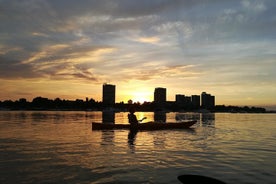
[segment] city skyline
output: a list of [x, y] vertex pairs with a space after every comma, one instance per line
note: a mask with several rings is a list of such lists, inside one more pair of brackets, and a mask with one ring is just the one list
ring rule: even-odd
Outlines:
[[92, 97], [98, 101], [102, 101], [102, 94], [101, 83], [115, 83], [117, 88], [116, 102], [132, 100], [136, 102], [153, 101], [154, 97], [153, 92], [155, 87], [162, 86], [167, 88], [167, 101], [173, 101], [176, 94], [184, 94], [188, 96], [206, 91], [216, 96], [216, 104], [244, 106], [258, 106], [276, 110], [276, 61], [275, 16], [276, 1], [272, 0], [249, 1], [251, 0], [191, 1], [184, 0], [166, 1], [155, 0], [149, 1], [136, 1], [132, 0], [124, 1], [68, 1], [62, 0], [58, 1], [4, 0], [0, 4], [1, 9], [0, 50], [0, 101], [24, 98], [30, 100], [38, 96], [44, 96], [48, 98], [77, 99]]
[[[155, 98], [151, 101], [134, 101], [131, 99], [126, 100], [128, 101], [116, 101], [116, 93], [117, 93], [115, 84], [105, 83], [102, 86], [102, 100], [97, 102], [101, 102], [106, 106], [111, 106], [117, 103], [122, 103], [122, 102], [126, 104], [133, 103], [137, 103], [141, 104], [149, 102], [153, 102], [158, 105], [163, 106], [168, 102], [175, 102], [176, 104], [180, 104], [193, 105], [198, 108], [201, 107], [211, 107], [211, 108], [215, 106], [215, 96], [212, 95], [206, 92], [201, 92], [201, 95], [195, 94], [188, 96], [184, 94], [175, 94], [175, 99], [173, 100], [167, 100], [167, 88], [163, 87], [155, 87], [153, 94], [153, 98]], [[96, 102], [96, 100], [92, 97], [85, 97], [85, 101], [87, 101], [92, 100]], [[22, 101], [26, 101], [28, 100], [24, 98], [16, 99], [17, 100]], [[47, 97], [38, 96], [33, 99], [37, 98], [41, 98], [48, 99]], [[55, 100], [60, 99], [58, 100], [63, 100], [56, 96]], [[83, 100], [83, 98], [79, 99], [74, 99], [78, 101]], [[209, 99], [211, 96], [211, 100]]]

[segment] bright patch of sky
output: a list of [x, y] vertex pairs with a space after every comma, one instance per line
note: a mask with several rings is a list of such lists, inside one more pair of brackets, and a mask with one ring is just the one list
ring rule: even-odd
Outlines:
[[87, 96], [100, 101], [102, 84], [106, 82], [113, 83], [118, 87], [116, 101], [123, 101], [127, 102], [128, 98], [138, 98], [137, 91], [135, 85], [139, 87], [140, 94], [148, 94], [144, 99], [153, 100], [153, 92], [155, 87], [166, 87], [168, 91], [168, 100], [175, 100], [175, 93], [188, 95], [197, 94], [206, 91], [216, 96], [216, 104], [245, 105], [276, 105], [276, 87], [275, 83], [276, 75], [276, 33], [276, 1], [272, 0], [207, 0], [190, 1], [186, 0], [116, 0], [112, 1], [106, 0], [79, 1], [67, 0], [25, 0], [0, 0], [0, 79], [3, 89], [0, 93], [1, 100], [24, 98], [31, 99], [36, 96], [73, 98], [83, 98]]

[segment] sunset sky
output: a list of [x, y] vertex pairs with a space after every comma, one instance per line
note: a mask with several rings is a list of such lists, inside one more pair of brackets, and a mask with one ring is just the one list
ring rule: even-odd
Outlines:
[[62, 99], [77, 99], [93, 98], [98, 101], [102, 101], [102, 83], [110, 83], [116, 85], [116, 102], [127, 102], [130, 98], [134, 101], [152, 101], [155, 87], [162, 87], [167, 88], [167, 100], [175, 101], [175, 94], [194, 95], [200, 95], [204, 91], [215, 96], [217, 105], [276, 106], [276, 0], [139, 0], [4, 0], [0, 0], [0, 100], [25, 98], [30, 101], [35, 97], [40, 96], [54, 99], [58, 97]]

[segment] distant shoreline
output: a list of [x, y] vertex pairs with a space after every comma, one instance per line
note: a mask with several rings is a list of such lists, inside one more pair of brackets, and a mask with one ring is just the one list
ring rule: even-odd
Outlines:
[[145, 112], [158, 112], [162, 111], [167, 112], [194, 112], [203, 113], [214, 112], [245, 113], [275, 113], [276, 110], [267, 110], [262, 107], [251, 107], [247, 106], [239, 107], [241, 106], [223, 105], [215, 105], [206, 107], [202, 106], [196, 106], [192, 104], [188, 103], [179, 103], [168, 101], [162, 104], [154, 102], [134, 103], [126, 103], [122, 102], [113, 104], [105, 104], [101, 102], [98, 102], [93, 99], [86, 99], [85, 101], [80, 99], [73, 100], [62, 100], [58, 98], [54, 100], [42, 97], [38, 97], [34, 98], [32, 102], [28, 102], [26, 99], [21, 99], [14, 101], [8, 100], [0, 101], [0, 111], [6, 110], [15, 111], [13, 110], [46, 111], [100, 111], [127, 112], [130, 106], [135, 107], [136, 111]]
[[[110, 111], [95, 109], [94, 110], [88, 109], [87, 110], [83, 109], [12, 109], [0, 108], [0, 112], [9, 111], [38, 111], [36, 112], [43, 111], [50, 111], [54, 112], [61, 111], [71, 111], [88, 112], [103, 112], [114, 113], [129, 112], [126, 110], [116, 110]], [[263, 112], [247, 112], [243, 111], [239, 112], [223, 111], [199, 111], [201, 110], [195, 111], [173, 111], [167, 110], [161, 111], [157, 111], [151, 110], [153, 111], [147, 111], [139, 110], [136, 112], [159, 112], [168, 113], [172, 112], [185, 113], [203, 113], [201, 114], [210, 113], [231, 113], [242, 114], [246, 113], [253, 114], [253, 113], [258, 114], [263, 114], [276, 113], [276, 110], [270, 110]]]

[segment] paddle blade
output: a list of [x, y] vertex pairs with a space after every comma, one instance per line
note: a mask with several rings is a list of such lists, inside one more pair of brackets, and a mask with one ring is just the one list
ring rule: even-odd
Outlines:
[[138, 121], [141, 122], [145, 119], [147, 119], [147, 117], [144, 117], [140, 120]]

